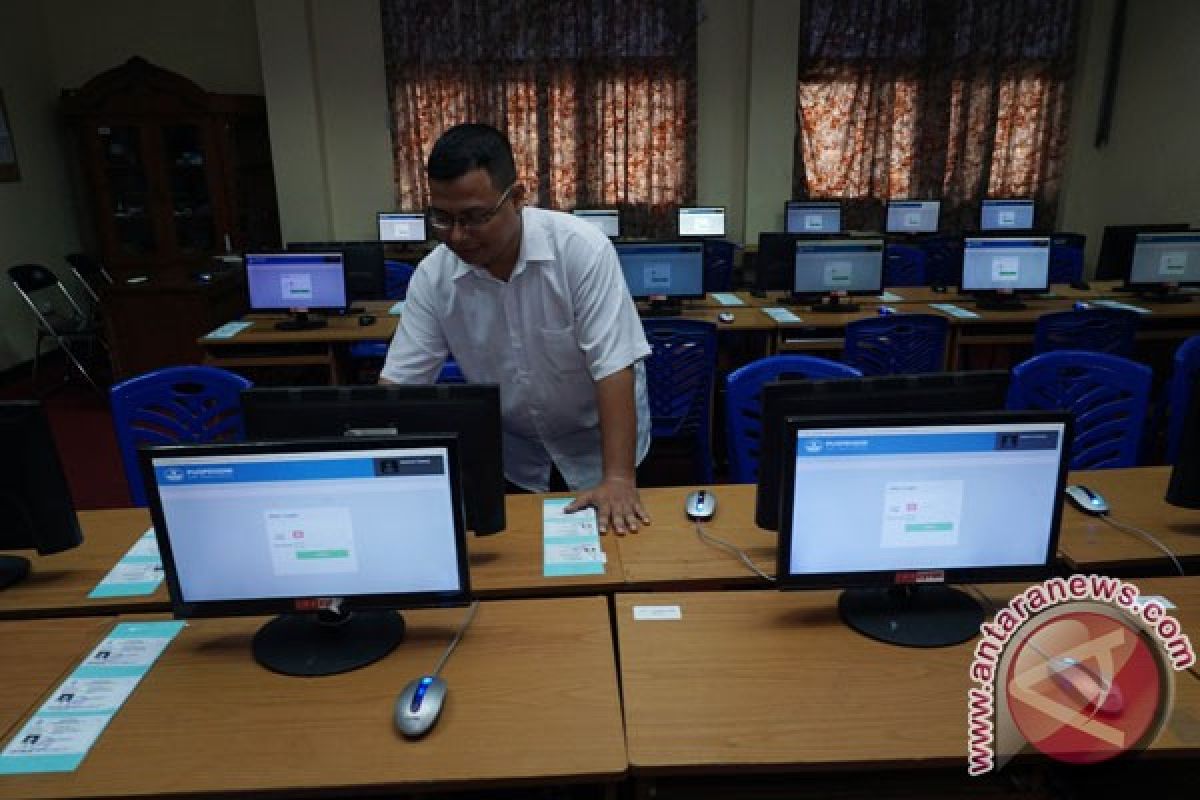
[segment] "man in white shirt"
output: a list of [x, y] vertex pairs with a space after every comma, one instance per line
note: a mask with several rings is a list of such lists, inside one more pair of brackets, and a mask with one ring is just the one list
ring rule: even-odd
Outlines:
[[635, 470], [649, 448], [650, 420], [643, 359], [651, 353], [612, 244], [600, 231], [570, 215], [524, 206], [525, 187], [518, 182], [510, 144], [502, 133], [486, 125], [468, 124], [449, 128], [435, 144], [426, 165], [430, 184], [430, 226], [442, 244], [420, 263], [411, 280], [404, 311], [379, 380], [385, 383], [431, 383], [450, 352], [469, 381], [501, 385], [505, 471], [508, 481], [529, 491], [547, 491], [556, 471], [577, 496], [568, 511], [594, 506], [601, 530], [632, 531], [650, 521], [637, 492]]

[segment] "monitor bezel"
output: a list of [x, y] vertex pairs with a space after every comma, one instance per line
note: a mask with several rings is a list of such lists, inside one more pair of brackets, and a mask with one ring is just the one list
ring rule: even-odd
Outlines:
[[[793, 243], [793, 255], [791, 275], [791, 292], [793, 297], [817, 299], [832, 296], [876, 296], [881, 295], [885, 287], [884, 270], [886, 254], [886, 242], [882, 236], [863, 238], [840, 235], [836, 236], [816, 236], [799, 239]], [[797, 260], [800, 254], [798, 248], [827, 242], [848, 243], [879, 243], [880, 263], [878, 287], [863, 289], [813, 291], [807, 290], [800, 291], [796, 285]]]
[[[980, 201], [979, 214], [979, 232], [987, 234], [1020, 233], [1033, 232], [1037, 230], [1036, 224], [1037, 220], [1036, 201], [1030, 198], [1010, 197], [1003, 198], [985, 198]], [[1021, 203], [1030, 206], [1031, 218], [1029, 227], [999, 227], [989, 228], [985, 227], [984, 214], [985, 208], [992, 203]]]
[[[785, 202], [783, 220], [784, 224], [782, 233], [817, 238], [843, 235], [844, 231], [842, 202], [835, 200], [789, 200]], [[792, 208], [801, 208], [803, 207], [831, 207], [836, 209], [838, 213], [838, 227], [836, 231], [818, 231], [814, 232], [789, 230], [788, 222]]]
[[[376, 227], [377, 241], [384, 244], [422, 244], [430, 241], [430, 227], [427, 213], [424, 211], [416, 211], [397, 210], [393, 211], [376, 211]], [[384, 216], [397, 214], [423, 217], [424, 223], [425, 237], [421, 239], [386, 239], [381, 236], [381, 223]]]
[[[292, 313], [314, 311], [341, 311], [349, 307], [352, 302], [348, 282], [345, 253], [340, 249], [304, 251], [285, 250], [257, 250], [243, 252], [243, 264], [245, 265], [246, 295], [247, 304], [250, 311], [261, 313]], [[308, 256], [328, 256], [337, 255], [340, 261], [343, 305], [273, 306], [255, 306], [251, 289], [251, 258], [257, 256], [281, 256], [285, 257]]]
[[795, 456], [782, 458], [779, 539], [777, 548], [776, 585], [785, 590], [870, 588], [937, 584], [994, 583], [1043, 579], [1054, 571], [1061, 528], [1063, 496], [1069, 465], [1073, 429], [1071, 413], [1064, 411], [1003, 411], [988, 412], [951, 412], [940, 414], [877, 414], [834, 416], [788, 417], [785, 422], [785, 443], [794, 443], [800, 431], [805, 429], [1014, 424], [1061, 424], [1063, 432], [1050, 525], [1044, 559], [1040, 564], [954, 567], [940, 569], [924, 567], [878, 571], [797, 574], [787, 571], [791, 561], [794, 494], [790, 489], [795, 482], [796, 462]]
[[1172, 281], [1156, 281], [1150, 282], [1133, 280], [1133, 269], [1139, 237], [1143, 235], [1160, 236], [1167, 236], [1188, 235], [1200, 237], [1200, 229], [1189, 229], [1180, 231], [1139, 231], [1134, 234], [1134, 243], [1130, 253], [1130, 258], [1124, 274], [1124, 285], [1135, 291], [1151, 291], [1175, 287], [1191, 287], [1200, 286], [1200, 279], [1194, 280]]
[[[925, 199], [919, 198], [910, 198], [908, 199], [892, 199], [887, 201], [885, 205], [884, 224], [884, 232], [890, 234], [909, 234], [913, 235], [930, 234], [937, 234], [941, 228], [941, 200], [934, 198]], [[888, 225], [892, 205], [900, 203], [933, 203], [937, 205], [937, 210], [934, 228], [929, 230], [892, 229]]]
[[[960, 293], [976, 296], [1023, 296], [1043, 294], [1050, 290], [1050, 235], [1029, 233], [1025, 235], [968, 235], [963, 237], [962, 256], [959, 267], [958, 284]], [[1045, 283], [1036, 287], [1029, 287], [1002, 289], [993, 287], [983, 288], [971, 288], [965, 285], [967, 242], [974, 240], [981, 241], [1030, 240], [1032, 239], [1045, 240], [1047, 266]]]
[[576, 218], [584, 219], [580, 212], [604, 212], [616, 215], [617, 225], [617, 233], [612, 235], [604, 234], [611, 240], [619, 239], [623, 235], [622, 230], [622, 221], [619, 207], [585, 207], [572, 209], [569, 213]]
[[[677, 206], [677, 220], [676, 233], [678, 237], [692, 240], [708, 238], [722, 238], [726, 236], [728, 231], [728, 208], [724, 206], [696, 205], [698, 206]], [[684, 212], [697, 210], [720, 211], [722, 220], [722, 230], [718, 233], [684, 233], [682, 227]]]
[[320, 603], [332, 599], [324, 596], [188, 601], [183, 599], [175, 561], [153, 467], [153, 458], [297, 453], [302, 452], [346, 452], [395, 448], [446, 448], [448, 456], [447, 466], [450, 480], [459, 589], [433, 592], [403, 592], [340, 596], [338, 610], [342, 612], [407, 609], [466, 605], [471, 597], [468, 554], [457, 438], [449, 433], [344, 439], [320, 438], [303, 440], [150, 446], [139, 448], [139, 463], [147, 490], [148, 504], [174, 617], [179, 619], [305, 613], [323, 610]]
[[1146, 223], [1105, 225], [1102, 233], [1100, 247], [1096, 261], [1095, 280], [1126, 280], [1132, 266], [1132, 255], [1137, 233], [1144, 232], [1182, 232], [1188, 230], [1190, 226], [1186, 223]]
[[[645, 240], [614, 242], [613, 245], [625, 285], [634, 301], [661, 298], [685, 300], [690, 299], [697, 299], [706, 297], [704, 267], [704, 247], [700, 237], [693, 237], [682, 240]], [[622, 248], [631, 247], [658, 246], [667, 245], [694, 247], [699, 250], [700, 260], [700, 292], [691, 294], [634, 294], [625, 275], [624, 265], [619, 261]]]

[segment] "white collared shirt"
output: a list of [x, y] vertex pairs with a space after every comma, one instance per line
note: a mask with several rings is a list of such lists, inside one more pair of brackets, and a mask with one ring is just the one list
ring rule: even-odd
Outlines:
[[612, 244], [598, 229], [567, 214], [528, 207], [522, 211], [522, 237], [516, 267], [507, 283], [459, 259], [444, 243], [423, 259], [412, 277], [403, 314], [380, 375], [395, 383], [432, 383], [450, 352], [470, 382], [500, 384], [504, 438], [504, 469], [508, 480], [531, 491], [546, 491], [552, 462], [573, 490], [591, 488], [602, 480], [602, 449], [594, 382], [634, 365], [638, 463], [644, 458], [650, 443], [650, 416], [643, 359], [651, 353]]

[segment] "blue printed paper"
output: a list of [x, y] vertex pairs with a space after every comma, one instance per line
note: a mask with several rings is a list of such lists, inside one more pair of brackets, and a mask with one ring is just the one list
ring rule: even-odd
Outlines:
[[795, 323], [802, 322], [801, 318], [788, 309], [780, 307], [768, 307], [761, 310], [775, 321], [781, 323]]
[[746, 304], [734, 293], [715, 292], [710, 294], [721, 306], [742, 306]]
[[252, 321], [232, 321], [222, 325], [207, 334], [205, 338], [214, 339], [220, 339], [231, 338], [254, 324]]
[[396, 302], [389, 308], [388, 313], [390, 315], [397, 316], [402, 314], [404, 309], [405, 303], [404, 299]]
[[968, 310], [953, 304], [945, 303], [936, 303], [929, 306], [957, 318], [977, 318], [981, 315], [973, 311]]
[[565, 509], [574, 498], [556, 498], [543, 500], [543, 523], [544, 577], [605, 574], [606, 555], [600, 543], [597, 523], [594, 509], [588, 508], [569, 514], [565, 514]]
[[88, 594], [89, 599], [136, 596], [146, 596], [154, 593], [162, 583], [164, 575], [154, 531], [152, 527], [144, 532], [129, 550], [93, 590]]

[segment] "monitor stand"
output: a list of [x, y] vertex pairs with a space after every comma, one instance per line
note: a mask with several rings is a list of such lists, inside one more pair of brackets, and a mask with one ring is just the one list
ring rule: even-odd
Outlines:
[[278, 330], [287, 331], [298, 331], [319, 329], [327, 326], [327, 320], [320, 318], [310, 318], [307, 311], [293, 311], [288, 319], [276, 323], [274, 327]]
[[0, 559], [0, 589], [6, 588], [24, 579], [30, 571], [31, 562], [24, 557], [3, 555]]
[[324, 676], [350, 671], [370, 664], [386, 656], [399, 645], [404, 635], [405, 625], [403, 618], [395, 611], [359, 611], [334, 614], [318, 613], [293, 613], [280, 615], [260, 628], [253, 638], [252, 649], [255, 659], [266, 668], [282, 674], [298, 676]]
[[975, 299], [976, 306], [979, 310], [1002, 311], [1017, 311], [1026, 310], [1027, 306], [1019, 299], [1017, 295], [978, 295]]
[[834, 296], [829, 296], [821, 301], [810, 304], [810, 310], [814, 312], [831, 313], [852, 313], [857, 312], [861, 309], [858, 304], [850, 302], [846, 302], [844, 297]]
[[956, 589], [943, 585], [922, 585], [846, 590], [839, 597], [839, 612], [848, 626], [869, 637], [886, 643], [912, 647], [941, 647], [968, 641], [979, 633], [984, 617], [983, 608], [975, 599]]

